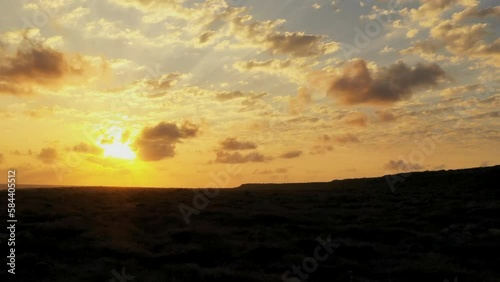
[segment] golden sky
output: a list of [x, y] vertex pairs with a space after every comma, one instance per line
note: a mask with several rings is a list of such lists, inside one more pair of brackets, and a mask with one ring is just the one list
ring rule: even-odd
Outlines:
[[16, 168], [19, 182], [26, 184], [159, 186], [166, 187], [232, 187], [249, 182], [329, 181], [333, 179], [372, 176], [412, 170], [435, 170], [500, 164], [499, 127], [500, 6], [493, 0], [419, 0], [407, 1], [385, 0], [340, 1], [306, 0], [218, 0], [204, 1], [182, 0], [2, 0], [0, 23], [0, 170]]

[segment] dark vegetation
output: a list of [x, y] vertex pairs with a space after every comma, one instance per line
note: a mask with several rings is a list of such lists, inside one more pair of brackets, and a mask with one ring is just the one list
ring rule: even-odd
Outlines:
[[[177, 206], [182, 202], [192, 206], [193, 191], [186, 189], [99, 188], [19, 189], [16, 194], [17, 226], [17, 242], [16, 281], [112, 281], [114, 268], [120, 274], [123, 267], [137, 281], [239, 281], [282, 281], [280, 276], [294, 265], [301, 265], [304, 258], [312, 256], [317, 244], [316, 238], [331, 236], [332, 240], [343, 244], [309, 276], [308, 281], [399, 281], [414, 282], [456, 280], [460, 282], [500, 281], [500, 191], [498, 181], [500, 166], [465, 170], [413, 173], [402, 183], [397, 184], [394, 194], [390, 191], [384, 178], [345, 180], [314, 184], [246, 185], [233, 189], [222, 190], [199, 215], [192, 216], [189, 226], [184, 221]], [[7, 256], [5, 228], [0, 232], [3, 262]], [[6, 271], [5, 263], [0, 272], [0, 281], [15, 281]], [[6, 191], [2, 191], [0, 200], [6, 206]], [[2, 212], [1, 220], [6, 223], [6, 213]]]

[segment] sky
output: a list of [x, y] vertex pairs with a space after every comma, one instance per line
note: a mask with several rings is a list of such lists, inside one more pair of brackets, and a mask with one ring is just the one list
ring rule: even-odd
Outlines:
[[218, 0], [204, 1], [182, 0], [8, 0], [1, 3], [0, 17], [0, 169], [7, 179], [7, 169], [16, 169], [18, 184], [185, 187], [233, 187], [250, 182], [308, 182], [382, 175], [403, 172], [486, 166], [500, 163], [499, 105], [500, 101], [500, 7], [496, 0], [418, 0], [408, 1], [386, 0], [339, 1], [307, 0]]

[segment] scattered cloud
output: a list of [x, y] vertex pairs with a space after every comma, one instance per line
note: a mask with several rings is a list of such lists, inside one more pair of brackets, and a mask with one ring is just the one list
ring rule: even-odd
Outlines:
[[71, 55], [60, 52], [47, 46], [42, 39], [38, 38], [38, 31], [34, 30], [24, 30], [7, 34], [0, 35], [0, 45], [4, 46], [0, 56], [0, 94], [19, 96], [31, 95], [35, 94], [34, 87], [56, 88], [64, 84], [76, 83], [75, 79], [80, 77], [79, 83], [92, 70], [92, 64], [86, 58], [78, 54]]
[[185, 139], [197, 137], [199, 131], [199, 127], [191, 122], [187, 121], [180, 126], [174, 123], [162, 122], [153, 127], [145, 127], [138, 136], [133, 144], [133, 146], [136, 151], [139, 158], [144, 161], [158, 161], [167, 158], [172, 158], [175, 154], [175, 145]]
[[320, 154], [324, 154], [330, 152], [334, 150], [334, 148], [332, 144], [333, 142], [332, 138], [329, 135], [325, 134], [320, 136], [316, 139], [315, 143], [312, 148], [310, 154], [315, 155]]
[[464, 94], [468, 92], [482, 92], [487, 90], [485, 86], [481, 84], [473, 84], [469, 85], [459, 86], [454, 87], [450, 87], [445, 89], [441, 91], [441, 95], [448, 96], [453, 96], [460, 95]]
[[300, 87], [302, 88], [299, 88], [297, 97], [290, 98], [289, 105], [289, 113], [292, 114], [298, 114], [304, 111], [306, 107], [312, 104], [312, 99], [311, 95], [310, 90], [304, 87]]
[[392, 113], [390, 111], [384, 110], [377, 110], [379, 111], [375, 111], [375, 113], [378, 119], [378, 121], [383, 122], [391, 122], [396, 120], [396, 116]]
[[224, 163], [233, 164], [238, 163], [259, 162], [263, 162], [272, 158], [268, 157], [267, 157], [260, 153], [256, 152], [252, 152], [245, 154], [243, 154], [239, 152], [233, 152], [217, 151], [216, 154], [216, 158], [215, 162], [218, 163]]
[[348, 125], [352, 126], [365, 127], [368, 125], [369, 119], [367, 115], [361, 112], [354, 112], [344, 116], [341, 120], [341, 121]]
[[247, 142], [239, 141], [235, 138], [227, 138], [220, 143], [221, 147], [221, 149], [230, 151], [233, 150], [247, 150], [256, 149], [257, 147], [256, 143], [251, 142]]
[[72, 147], [71, 150], [75, 152], [83, 153], [87, 154], [100, 155], [103, 153], [103, 149], [93, 144], [91, 144], [84, 142], [82, 142]]
[[286, 159], [290, 159], [297, 158], [301, 156], [303, 152], [299, 150], [295, 150], [293, 151], [289, 151], [281, 155], [280, 158]]
[[437, 85], [439, 80], [446, 77], [446, 73], [436, 64], [418, 64], [414, 67], [407, 66], [404, 62], [400, 61], [387, 68], [382, 68], [375, 72], [369, 70], [364, 60], [356, 60], [346, 64], [342, 72], [338, 75], [334, 76], [330, 83], [328, 91], [328, 96], [337, 99], [343, 104], [352, 105], [365, 103], [378, 104], [387, 104], [410, 98], [414, 90]]
[[344, 135], [340, 135], [332, 137], [333, 140], [337, 143], [343, 144], [354, 143], [359, 143], [360, 141], [357, 136], [353, 135], [355, 134], [348, 133]]
[[55, 162], [57, 160], [58, 156], [57, 150], [55, 148], [47, 147], [42, 149], [41, 149], [40, 153], [37, 155], [36, 156], [40, 161], [46, 164], [50, 164]]

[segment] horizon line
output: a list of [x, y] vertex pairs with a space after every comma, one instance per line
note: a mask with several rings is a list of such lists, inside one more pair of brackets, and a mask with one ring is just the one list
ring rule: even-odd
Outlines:
[[[369, 176], [353, 178], [333, 179], [329, 181], [320, 181], [298, 182], [273, 182], [263, 183], [255, 182], [243, 183], [237, 186], [231, 187], [179, 187], [143, 186], [109, 185], [70, 185], [36, 184], [22, 184], [16, 183], [16, 188], [25, 189], [48, 188], [128, 188], [151, 189], [236, 189], [246, 185], [275, 185], [298, 184], [308, 184], [329, 183], [335, 181], [357, 180], [364, 179], [373, 179], [382, 178], [388, 176], [401, 175], [430, 172], [448, 171], [471, 170], [469, 169], [491, 168], [500, 166], [499, 164], [485, 166], [471, 167], [452, 169], [444, 169], [432, 170], [414, 171], [402, 172], [377, 176]], [[0, 183], [0, 190], [6, 189], [7, 183]]]

